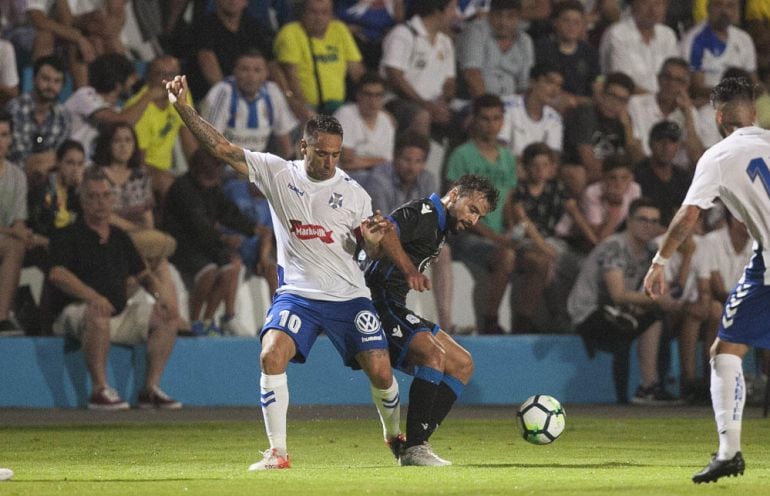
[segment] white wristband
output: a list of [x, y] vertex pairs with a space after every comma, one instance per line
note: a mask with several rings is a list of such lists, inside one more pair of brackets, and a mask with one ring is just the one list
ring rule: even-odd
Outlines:
[[652, 260], [652, 263], [655, 264], [665, 267], [669, 261], [669, 258], [663, 257], [660, 253], [658, 250]]

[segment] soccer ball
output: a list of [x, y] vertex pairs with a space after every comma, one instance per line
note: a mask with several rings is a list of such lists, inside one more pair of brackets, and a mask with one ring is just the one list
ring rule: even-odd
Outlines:
[[565, 427], [565, 411], [557, 399], [547, 395], [534, 395], [522, 403], [517, 413], [517, 423], [523, 438], [530, 443], [540, 445], [548, 444], [556, 440], [561, 434]]

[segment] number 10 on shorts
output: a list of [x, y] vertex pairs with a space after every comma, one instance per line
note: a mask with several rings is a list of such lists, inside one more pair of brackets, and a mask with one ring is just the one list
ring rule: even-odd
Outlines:
[[280, 321], [279, 319], [279, 325], [287, 329], [296, 335], [298, 333], [301, 327], [302, 323], [301, 319], [295, 314], [291, 313], [289, 310], [283, 310], [279, 312]]

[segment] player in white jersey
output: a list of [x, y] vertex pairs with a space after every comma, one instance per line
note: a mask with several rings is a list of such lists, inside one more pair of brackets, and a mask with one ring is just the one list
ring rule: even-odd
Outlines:
[[698, 162], [693, 180], [682, 206], [673, 219], [644, 281], [645, 292], [654, 298], [665, 292], [664, 266], [695, 225], [702, 210], [710, 208], [718, 196], [735, 218], [745, 223], [754, 241], [754, 253], [741, 279], [731, 293], [725, 305], [717, 337], [710, 350], [711, 362], [711, 396], [719, 438], [719, 449], [707, 466], [692, 477], [694, 483], [717, 481], [721, 477], [742, 475], [746, 466], [740, 448], [742, 414], [745, 401], [745, 386], [741, 360], [751, 345], [770, 349], [770, 304], [770, 273], [765, 264], [770, 258], [770, 132], [753, 126], [756, 116], [753, 85], [744, 78], [727, 78], [712, 90], [711, 99], [716, 111], [716, 122], [724, 139], [706, 151]]
[[365, 283], [364, 276], [355, 262], [355, 250], [361, 244], [370, 256], [378, 257], [379, 242], [392, 225], [379, 214], [373, 215], [369, 196], [357, 183], [336, 167], [342, 147], [342, 126], [332, 117], [319, 115], [308, 121], [299, 147], [304, 160], [287, 161], [273, 155], [248, 151], [231, 143], [197, 114], [185, 99], [188, 89], [185, 76], [176, 76], [167, 86], [169, 98], [188, 127], [204, 148], [255, 184], [266, 196], [270, 204], [278, 251], [279, 286], [261, 332], [261, 402], [270, 448], [263, 453], [263, 459], [251, 465], [249, 470], [290, 468], [286, 442], [286, 415], [288, 404], [286, 368], [289, 361], [304, 363], [317, 336], [322, 332], [328, 336], [348, 367], [364, 369], [372, 385], [372, 396], [382, 421], [385, 439], [396, 455], [404, 438], [399, 431], [400, 411], [398, 384], [394, 379], [388, 355], [388, 344]]

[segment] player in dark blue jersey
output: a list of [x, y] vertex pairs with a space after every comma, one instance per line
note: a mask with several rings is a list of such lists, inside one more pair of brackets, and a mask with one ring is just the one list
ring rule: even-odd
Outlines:
[[468, 229], [496, 207], [498, 192], [487, 178], [474, 175], [461, 176], [445, 196], [432, 195], [428, 198], [412, 201], [396, 209], [389, 217], [395, 228], [385, 235], [380, 244], [385, 257], [374, 261], [366, 261], [366, 281], [372, 292], [372, 298], [387, 335], [392, 365], [414, 377], [410, 390], [407, 420], [407, 437], [400, 459], [401, 465], [442, 466], [452, 464], [436, 455], [428, 443], [429, 437], [444, 419], [468, 382], [473, 372], [472, 356], [436, 324], [420, 317], [406, 307], [406, 296], [410, 289], [423, 291], [430, 288], [430, 281], [423, 273], [440, 252], [449, 233]]

